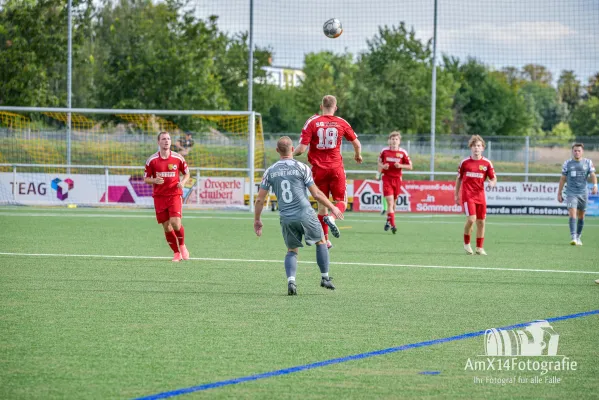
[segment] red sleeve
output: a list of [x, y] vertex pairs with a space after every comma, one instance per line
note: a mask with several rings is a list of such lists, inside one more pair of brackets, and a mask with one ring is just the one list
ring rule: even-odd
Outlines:
[[487, 175], [490, 179], [494, 179], [495, 177], [495, 173], [493, 165], [489, 160], [488, 165]]
[[381, 151], [379, 155], [378, 161], [382, 163], [383, 163], [385, 149], [381, 150]]
[[179, 167], [180, 171], [182, 171], [186, 174], [190, 173], [189, 172], [189, 169], [187, 164], [185, 160], [183, 159], [178, 163], [180, 164]]
[[300, 140], [300, 144], [308, 145], [311, 143], [313, 132], [313, 122], [317, 117], [318, 119], [318, 115], [313, 116], [307, 120], [303, 127], [301, 134]]
[[144, 178], [152, 178], [154, 177], [154, 173], [153, 164], [151, 161], [150, 163], [146, 164], [145, 169]]
[[344, 125], [344, 138], [350, 142], [352, 142], [357, 139], [357, 136], [354, 131], [352, 127], [344, 119], [345, 124]]
[[463, 178], [463, 167], [464, 161], [463, 161], [459, 164], [458, 169], [458, 176], [459, 178]]
[[402, 164], [404, 164], [409, 165], [411, 162], [410, 158], [407, 152], [404, 151], [404, 156], [402, 160]]

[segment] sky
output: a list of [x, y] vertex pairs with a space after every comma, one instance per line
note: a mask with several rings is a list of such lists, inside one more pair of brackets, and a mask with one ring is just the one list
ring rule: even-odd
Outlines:
[[[555, 82], [562, 70], [573, 70], [584, 84], [592, 74], [599, 72], [599, 0], [437, 0], [437, 55], [446, 54], [463, 59], [473, 57], [497, 69], [507, 66], [521, 67], [530, 63], [545, 65], [552, 73]], [[254, 41], [257, 46], [271, 48], [273, 52], [273, 65], [302, 68], [305, 53], [329, 50], [337, 53], [350, 52], [355, 55], [367, 50], [367, 40], [372, 39], [380, 26], [398, 26], [401, 21], [414, 30], [417, 38], [426, 41], [433, 37], [434, 15], [434, 0], [340, 0], [334, 1], [298, 0], [254, 0]], [[219, 29], [232, 33], [249, 30], [249, 0], [195, 0], [194, 4], [197, 16], [219, 15]], [[331, 17], [340, 18], [345, 31], [338, 39], [328, 39], [322, 32], [322, 24]]]

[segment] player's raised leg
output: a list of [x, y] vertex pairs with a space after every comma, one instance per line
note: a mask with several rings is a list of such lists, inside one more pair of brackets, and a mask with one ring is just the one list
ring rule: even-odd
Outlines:
[[[347, 207], [346, 179], [344, 167], [339, 167], [328, 171], [329, 188], [335, 206], [339, 209], [341, 213], [344, 213]], [[323, 219], [330, 229], [334, 237], [339, 238], [340, 234], [339, 228], [336, 225], [335, 217], [332, 215], [328, 215]]]

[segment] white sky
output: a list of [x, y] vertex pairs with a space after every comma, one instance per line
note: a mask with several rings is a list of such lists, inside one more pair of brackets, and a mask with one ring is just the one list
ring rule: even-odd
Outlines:
[[[553, 71], [555, 81], [563, 69], [573, 70], [584, 84], [592, 74], [599, 72], [599, 0], [438, 0], [438, 55], [444, 53], [462, 58], [472, 56], [498, 69], [505, 66], [521, 67], [529, 62], [543, 65]], [[347, 50], [355, 54], [366, 49], [366, 40], [373, 37], [379, 25], [399, 25], [400, 20], [415, 29], [418, 39], [430, 39], [433, 33], [434, 0], [337, 0], [333, 1], [299, 0], [254, 0], [254, 38], [256, 45], [274, 49], [274, 65], [281, 66], [302, 67], [304, 53], [325, 50], [340, 52]], [[249, 0], [195, 0], [196, 13], [203, 18], [211, 14], [219, 15], [219, 27], [229, 33], [249, 30]], [[322, 33], [322, 24], [330, 17], [340, 18], [345, 32], [337, 39], [328, 39]]]

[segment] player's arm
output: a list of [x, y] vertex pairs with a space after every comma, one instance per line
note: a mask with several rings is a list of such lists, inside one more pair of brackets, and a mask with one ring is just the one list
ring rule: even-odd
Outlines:
[[181, 180], [178, 184], [178, 187], [182, 189], [184, 188], [185, 184], [189, 181], [190, 177], [190, 173], [188, 168], [185, 174]]
[[299, 156], [306, 152], [307, 148], [308, 150], [308, 145], [300, 143], [297, 148], [296, 147], [293, 153], [294, 156]]
[[591, 172], [590, 174], [591, 180], [593, 184], [593, 188], [591, 192], [594, 195], [598, 193], [598, 182], [597, 177], [595, 172]]
[[397, 169], [398, 168], [409, 170], [412, 170], [413, 168], [413, 166], [411, 160], [406, 164], [399, 163], [395, 163], [394, 165]]
[[493, 178], [489, 178], [489, 183], [491, 187], [494, 187], [496, 185], [497, 181], [497, 176], [495, 175], [494, 174]]
[[455, 204], [458, 205], [460, 204], [460, 200], [459, 197], [461, 185], [462, 181], [460, 176], [458, 175], [456, 179], [455, 186], [455, 192], [454, 194]]
[[560, 178], [560, 180], [558, 188], [558, 193], [557, 198], [559, 203], [563, 202], [563, 198], [562, 194], [564, 186], [566, 182], [566, 176], [564, 175], [563, 174]]
[[337, 219], [343, 220], [343, 215], [337, 207], [325, 196], [323, 192], [319, 190], [315, 184], [313, 184], [307, 188], [315, 200], [324, 206], [328, 208]]
[[158, 177], [154, 178], [154, 173], [153, 169], [150, 165], [146, 165], [146, 167], [144, 177], [144, 182], [148, 184], [156, 184], [160, 185], [160, 184], [164, 183], [164, 179], [162, 177]]
[[262, 232], [263, 223], [261, 221], [261, 214], [263, 210], [265, 202], [266, 197], [268, 194], [268, 190], [260, 188], [254, 205], [255, 209], [254, 216], [254, 229], [257, 236], [261, 236]]
[[360, 142], [357, 138], [352, 141], [351, 142], [351, 143], [354, 148], [354, 157], [355, 161], [359, 164], [361, 164], [363, 160], [361, 153], [361, 144]]

